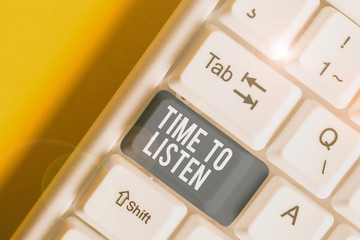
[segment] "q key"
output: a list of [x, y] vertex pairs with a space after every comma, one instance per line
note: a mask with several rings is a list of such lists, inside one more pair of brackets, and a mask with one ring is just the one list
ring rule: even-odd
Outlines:
[[[336, 142], [338, 138], [338, 134], [336, 130], [332, 128], [327, 128], [323, 130], [320, 135], [319, 138], [320, 143], [324, 146], [330, 151], [330, 147], [334, 145]], [[326, 139], [332, 139], [330, 140], [324, 140]]]
[[306, 100], [279, 136], [269, 148], [267, 154], [270, 161], [303, 186], [318, 197], [322, 199], [328, 197], [338, 183], [358, 158], [360, 154], [360, 135], [353, 129], [347, 125], [336, 116], [314, 100]]

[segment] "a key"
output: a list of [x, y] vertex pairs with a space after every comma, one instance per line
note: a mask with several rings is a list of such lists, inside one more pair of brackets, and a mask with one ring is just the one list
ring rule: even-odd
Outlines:
[[268, 172], [267, 166], [215, 127], [168, 92], [162, 91], [157, 94], [121, 143], [121, 148], [125, 154], [140, 164], [181, 195], [222, 225], [229, 225], [243, 208], [267, 176]]
[[300, 240], [320, 240], [332, 225], [333, 221], [332, 215], [305, 196], [293, 186], [283, 179], [279, 177], [273, 177], [268, 183], [249, 208], [236, 224], [234, 229], [235, 233], [239, 239], [246, 240]]
[[243, 38], [270, 58], [273, 59], [279, 59], [285, 55], [291, 42], [319, 5], [319, 0], [274, 0], [270, 1], [266, 0], [230, 0], [224, 4], [219, 20], [229, 28]]
[[349, 226], [344, 224], [339, 224], [327, 239], [328, 240], [360, 240], [360, 232], [357, 231]]
[[360, 99], [359, 97], [349, 109], [349, 115], [350, 119], [354, 122], [359, 126], [360, 126]]
[[54, 239], [55, 240], [104, 240], [106, 239], [100, 236], [100, 235], [96, 233], [84, 224], [82, 223], [74, 217], [68, 217], [64, 222], [59, 231], [55, 234]]
[[167, 239], [186, 214], [187, 210], [186, 206], [164, 189], [152, 181], [146, 175], [126, 161], [118, 155], [113, 155], [103, 168], [97, 180], [89, 189], [79, 204], [81, 217], [109, 239]]
[[360, 69], [358, 65], [360, 61], [360, 27], [331, 7], [325, 7], [319, 14], [286, 58], [285, 68], [291, 74], [338, 109], [346, 107], [359, 89], [360, 85]]
[[170, 87], [237, 137], [252, 148], [258, 150], [263, 148], [276, 130], [298, 101], [301, 96], [300, 89], [276, 72], [239, 44], [234, 40], [215, 28], [206, 30], [189, 51], [188, 55], [184, 58], [177, 74], [169, 80]]
[[360, 1], [358, 0], [326, 0], [344, 14], [346, 15], [358, 24], [360, 24]]
[[332, 205], [334, 209], [345, 217], [349, 220], [355, 225], [360, 228], [360, 184], [359, 186], [360, 180], [360, 165], [355, 169], [351, 175], [341, 187], [339, 191], [335, 195], [332, 200]]
[[268, 150], [267, 153], [268, 158], [272, 163], [298, 182], [318, 197], [323, 198], [327, 198], [334, 188], [360, 155], [360, 134], [348, 126], [334, 115], [315, 101], [308, 99], [300, 108]]
[[218, 229], [213, 225], [200, 216], [198, 215], [192, 215], [187, 221], [180, 231], [173, 240], [197, 240], [201, 239], [212, 240], [230, 240], [230, 238], [225, 234]]

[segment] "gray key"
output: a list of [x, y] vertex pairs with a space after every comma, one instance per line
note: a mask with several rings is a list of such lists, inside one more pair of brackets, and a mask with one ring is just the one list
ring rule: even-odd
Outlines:
[[267, 166], [207, 121], [166, 91], [162, 91], [157, 94], [121, 143], [121, 148], [123, 152], [141, 165], [181, 195], [222, 225], [228, 226], [236, 217], [256, 191], [267, 176], [269, 171]]

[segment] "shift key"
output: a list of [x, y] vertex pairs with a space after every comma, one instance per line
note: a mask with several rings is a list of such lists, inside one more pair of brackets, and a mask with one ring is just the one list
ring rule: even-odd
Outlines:
[[89, 224], [104, 235], [108, 239], [130, 239], [134, 240], [153, 239], [168, 239], [187, 213], [187, 209], [185, 205], [163, 188], [156, 183], [152, 181], [142, 172], [119, 155], [115, 154], [105, 161], [105, 162], [93, 183], [85, 193], [79, 203], [79, 215]]
[[168, 92], [162, 91], [157, 94], [125, 137], [121, 144], [121, 148], [124, 153], [137, 162], [178, 193], [219, 223], [226, 226], [231, 224], [268, 175], [268, 168], [265, 164], [250, 153]]

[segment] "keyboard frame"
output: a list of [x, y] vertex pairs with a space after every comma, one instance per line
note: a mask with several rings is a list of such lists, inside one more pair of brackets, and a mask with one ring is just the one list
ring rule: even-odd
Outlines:
[[199, 27], [205, 22], [208, 16], [207, 11], [212, 12], [213, 8], [218, 4], [218, 0], [183, 0], [179, 5], [120, 87], [69, 158], [36, 203], [12, 237], [12, 239], [46, 239], [50, 230], [54, 228], [61, 217], [68, 211], [70, 206], [81, 191], [84, 185], [98, 168], [101, 161], [111, 150], [119, 139], [130, 127], [129, 123], [133, 122], [143, 110], [138, 106], [146, 106], [158, 90], [158, 84], [164, 77]]

